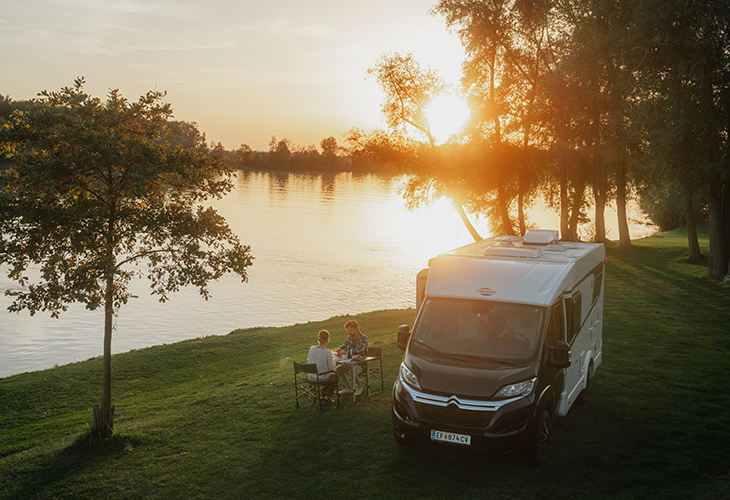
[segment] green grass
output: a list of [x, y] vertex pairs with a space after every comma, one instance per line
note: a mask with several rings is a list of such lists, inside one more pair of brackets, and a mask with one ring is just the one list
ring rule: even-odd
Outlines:
[[0, 498], [37, 499], [56, 498], [303, 498], [479, 498], [539, 499], [730, 498], [730, 286], [708, 279], [703, 266], [686, 263], [686, 234], [680, 230], [636, 242], [633, 251], [609, 250], [604, 330], [604, 363], [592, 380], [589, 401], [556, 421], [548, 463], [539, 470], [525, 465], [519, 455], [492, 455], [464, 449], [434, 447], [400, 448], [392, 438], [389, 412], [390, 390], [402, 354], [395, 345], [396, 327], [413, 321], [413, 310], [373, 312], [355, 317], [372, 342], [383, 342], [387, 389], [320, 413], [315, 405], [297, 409], [293, 401], [292, 361], [304, 359], [320, 328], [331, 330], [335, 347], [343, 340], [346, 317], [282, 328], [256, 328], [119, 354], [113, 358], [113, 400], [118, 413], [115, 439], [89, 452], [82, 439], [91, 421], [91, 406], [101, 398], [101, 359], [0, 379]]

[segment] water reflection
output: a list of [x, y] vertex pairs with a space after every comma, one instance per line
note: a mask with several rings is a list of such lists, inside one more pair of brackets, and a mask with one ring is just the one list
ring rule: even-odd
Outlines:
[[[234, 329], [258, 326], [279, 326], [323, 319], [340, 314], [356, 314], [372, 310], [412, 307], [415, 301], [413, 289], [415, 275], [434, 255], [472, 241], [452, 206], [443, 199], [417, 213], [407, 211], [397, 190], [402, 178], [385, 176], [344, 173], [319, 175], [286, 173], [240, 172], [231, 194], [213, 204], [244, 243], [251, 246], [255, 259], [246, 284], [231, 275], [211, 285], [211, 298], [206, 303], [194, 289], [183, 289], [163, 305], [150, 296], [146, 279], [133, 283], [133, 290], [140, 298], [123, 307], [117, 320], [112, 346], [115, 353], [142, 347], [210, 335], [223, 335]], [[5, 312], [11, 299], [0, 295], [0, 376], [82, 360], [102, 354], [103, 312], [86, 311], [81, 305], [74, 305], [56, 321], [43, 315], [13, 314]], [[15, 286], [3, 272], [0, 276], [0, 290]], [[485, 223], [475, 224], [482, 235], [487, 234]], [[548, 220], [545, 225], [558, 228]]]

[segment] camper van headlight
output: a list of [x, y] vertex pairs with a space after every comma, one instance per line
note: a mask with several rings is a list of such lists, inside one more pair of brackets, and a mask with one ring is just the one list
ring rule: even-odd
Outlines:
[[514, 384], [508, 385], [499, 390], [495, 396], [495, 398], [509, 398], [523, 396], [529, 396], [533, 391], [537, 382], [537, 378], [533, 378], [533, 379]]
[[420, 390], [421, 388], [420, 384], [417, 377], [415, 375], [404, 363], [401, 363], [400, 368], [400, 377], [402, 381], [411, 386], [415, 388]]

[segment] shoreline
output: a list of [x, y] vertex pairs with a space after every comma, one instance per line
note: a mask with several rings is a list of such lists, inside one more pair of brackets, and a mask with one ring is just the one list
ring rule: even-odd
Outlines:
[[[356, 314], [340, 314], [321, 320], [315, 320], [303, 322], [297, 322], [289, 324], [276, 326], [257, 326], [236, 328], [224, 334], [214, 334], [191, 337], [170, 342], [157, 343], [112, 353], [112, 358], [134, 352], [141, 351], [148, 349], [172, 346], [187, 342], [195, 342], [208, 339], [213, 339], [226, 337], [233, 334], [244, 333], [250, 331], [258, 331], [269, 329], [273, 330], [299, 327], [313, 324], [326, 323], [341, 319], [343, 323], [349, 319], [356, 319], [361, 316], [369, 315], [388, 312], [403, 312], [411, 310], [415, 312], [414, 308], [405, 308], [399, 309], [379, 309]], [[0, 381], [14, 377], [46, 371], [93, 361], [102, 359], [103, 355], [101, 354], [80, 360], [76, 360], [61, 364], [56, 364], [41, 368], [21, 371], [12, 373], [5, 375], [0, 375]], [[114, 340], [112, 340], [112, 347], [114, 347]], [[100, 341], [100, 352], [102, 346]]]

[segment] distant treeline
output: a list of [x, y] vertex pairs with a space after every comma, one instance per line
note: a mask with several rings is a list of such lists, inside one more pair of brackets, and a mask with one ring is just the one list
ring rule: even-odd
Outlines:
[[392, 171], [393, 167], [377, 160], [351, 153], [347, 148], [339, 146], [336, 139], [331, 136], [320, 141], [320, 148], [313, 144], [308, 146], [295, 146], [287, 139], [278, 140], [272, 135], [268, 151], [254, 151], [248, 144], [242, 144], [237, 150], [230, 152], [232, 164], [240, 168], [268, 170], [317, 171], [354, 171], [375, 172]]
[[[208, 142], [205, 133], [200, 131], [196, 122], [178, 121], [169, 121], [167, 133], [161, 138], [162, 142], [206, 152], [219, 154], [229, 159], [233, 167], [243, 169], [270, 170], [314, 171], [393, 172], [393, 167], [383, 162], [351, 153], [349, 149], [339, 146], [334, 136], [321, 139], [319, 148], [315, 145], [301, 146], [295, 145], [288, 139], [277, 140], [275, 136], [271, 138], [268, 151], [256, 151], [246, 144], [242, 144], [237, 150], [228, 150], [219, 142]], [[8, 96], [0, 95], [0, 125], [8, 119], [14, 110], [27, 111], [34, 105], [31, 100], [14, 101]], [[0, 154], [0, 168], [7, 163]]]

